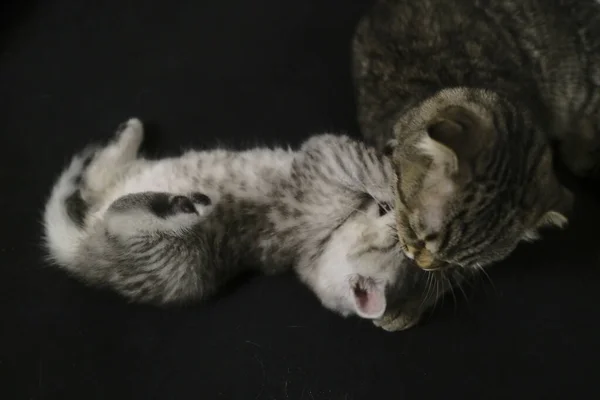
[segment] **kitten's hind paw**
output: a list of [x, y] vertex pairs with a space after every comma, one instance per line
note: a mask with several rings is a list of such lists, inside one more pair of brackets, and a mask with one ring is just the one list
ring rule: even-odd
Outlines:
[[71, 188], [70, 191], [76, 191], [82, 181], [82, 177], [88, 167], [94, 158], [99, 148], [98, 146], [88, 146], [73, 157], [68, 167], [63, 172], [61, 178], [61, 185], [67, 185]]
[[176, 194], [167, 195], [163, 193], [155, 193], [150, 195], [150, 207], [154, 214], [162, 218], [166, 218], [181, 214], [194, 214], [200, 217], [205, 217], [210, 211], [211, 200], [207, 195], [196, 192], [188, 196]]
[[86, 170], [93, 161], [97, 153], [101, 148], [101, 146], [95, 144], [91, 144], [84, 148], [80, 153], [75, 156], [72, 163], [74, 169], [75, 176], [73, 177], [76, 184], [80, 185], [82, 184], [83, 176]]
[[120, 124], [117, 128], [115, 134], [115, 142], [122, 148], [127, 148], [131, 152], [137, 153], [142, 142], [143, 141], [144, 131], [142, 122], [136, 118], [130, 118], [130, 119]]

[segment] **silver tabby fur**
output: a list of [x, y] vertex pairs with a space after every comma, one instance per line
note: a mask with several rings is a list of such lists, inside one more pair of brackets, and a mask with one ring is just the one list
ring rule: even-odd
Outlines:
[[399, 246], [394, 213], [389, 211], [394, 199], [394, 175], [389, 160], [374, 150], [345, 136], [317, 135], [307, 141], [298, 151], [261, 148], [238, 152], [223, 150], [189, 151], [179, 157], [150, 161], [137, 155], [144, 134], [141, 122], [132, 119], [120, 127], [115, 139], [105, 146], [88, 150], [75, 157], [59, 178], [47, 203], [44, 218], [46, 247], [51, 260], [86, 283], [108, 287], [133, 301], [162, 305], [206, 299], [243, 270], [257, 270], [267, 274], [277, 273], [293, 267], [302, 281], [308, 285], [326, 307], [342, 315], [357, 315], [370, 319], [387, 330], [405, 329], [415, 324], [423, 311], [437, 298], [426, 296], [427, 273], [406, 263]]

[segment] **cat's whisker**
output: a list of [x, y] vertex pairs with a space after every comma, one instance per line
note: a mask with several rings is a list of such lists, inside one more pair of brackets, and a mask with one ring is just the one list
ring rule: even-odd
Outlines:
[[461, 281], [460, 279], [456, 278], [455, 279], [454, 278], [455, 282], [456, 285], [463, 295], [467, 304], [469, 305], [469, 299], [465, 291], [462, 286]]
[[497, 289], [489, 274], [487, 272], [484, 267], [483, 267], [478, 263], [475, 264], [478, 271], [480, 271], [482, 276], [485, 276], [490, 283], [493, 289], [495, 294], [497, 295]]
[[454, 311], [456, 314], [457, 310], [458, 302], [457, 303], [457, 298], [454, 292], [454, 286], [447, 275], [443, 275], [444, 282], [447, 282], [449, 286], [451, 294], [453, 298], [454, 306]]
[[439, 302], [439, 279], [435, 276], [434, 276], [432, 272], [432, 281], [435, 285], [435, 293], [434, 298], [433, 307], [432, 311], [435, 311]]
[[419, 306], [420, 311], [423, 307], [425, 305], [428, 303], [431, 293], [432, 288], [431, 279], [433, 275], [434, 274], [428, 274], [427, 277], [425, 286], [426, 288], [425, 295], [421, 301], [421, 302]]

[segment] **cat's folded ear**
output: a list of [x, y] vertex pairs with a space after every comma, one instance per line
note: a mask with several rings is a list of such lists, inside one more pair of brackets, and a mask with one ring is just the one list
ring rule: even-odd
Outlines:
[[432, 159], [434, 164], [445, 169], [447, 173], [455, 177], [462, 177], [467, 180], [470, 175], [470, 161], [476, 157], [482, 149], [487, 139], [489, 130], [478, 115], [470, 110], [459, 106], [450, 106], [440, 111], [427, 125], [427, 136], [423, 138], [419, 144], [419, 148]]
[[367, 319], [377, 319], [384, 315], [387, 304], [385, 293], [385, 285], [381, 283], [377, 283], [372, 280], [361, 275], [356, 275], [352, 281], [352, 293], [354, 301], [355, 311], [359, 317]]

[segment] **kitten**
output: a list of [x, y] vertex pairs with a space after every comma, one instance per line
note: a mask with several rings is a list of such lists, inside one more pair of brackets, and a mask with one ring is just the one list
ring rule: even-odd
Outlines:
[[558, 182], [554, 172], [551, 142], [556, 141], [562, 161], [578, 176], [592, 176], [600, 170], [600, 4], [591, 0], [456, 0], [380, 0], [359, 23], [353, 42], [353, 70], [361, 129], [365, 137], [390, 153], [397, 176], [397, 197], [395, 203], [399, 234], [406, 255], [426, 270], [437, 270], [452, 265], [473, 270], [506, 258], [521, 240], [537, 239], [537, 230], [546, 225], [564, 227], [572, 202], [572, 194]]
[[[366, 146], [345, 136], [321, 135], [311, 138], [297, 151], [261, 148], [238, 152], [222, 150], [189, 151], [181, 156], [154, 161], [139, 157], [138, 152], [143, 136], [142, 123], [132, 118], [120, 128], [114, 140], [104, 147], [89, 150], [75, 157], [59, 178], [47, 203], [44, 216], [45, 242], [51, 260], [86, 283], [108, 287], [131, 300], [161, 305], [206, 299], [242, 270], [254, 268], [266, 274], [279, 273], [292, 265], [300, 278], [317, 296], [324, 306], [344, 316], [353, 315], [376, 320], [381, 318], [386, 308], [386, 290], [399, 287], [398, 279], [405, 279], [410, 284], [403, 290], [418, 298], [424, 290], [418, 285], [427, 277], [417, 267], [408, 268], [398, 244], [393, 212], [389, 212], [393, 199], [393, 173], [389, 160]], [[405, 329], [415, 324], [421, 316], [416, 307], [392, 321], [375, 322], [391, 330]], [[427, 305], [433, 298], [420, 302]]]

